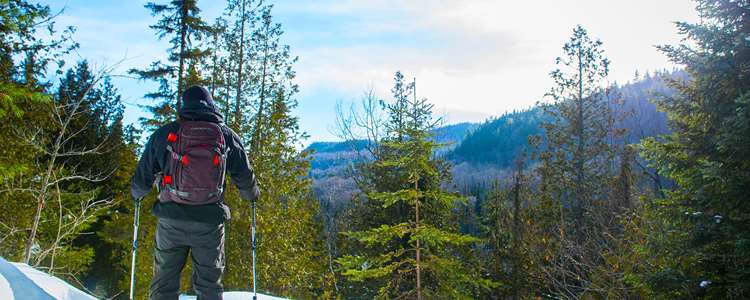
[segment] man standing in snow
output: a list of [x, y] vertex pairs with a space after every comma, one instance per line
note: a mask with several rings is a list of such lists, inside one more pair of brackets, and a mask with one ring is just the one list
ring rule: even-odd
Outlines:
[[224, 268], [224, 222], [230, 219], [229, 207], [224, 203], [225, 173], [229, 173], [242, 198], [251, 201], [256, 201], [259, 195], [257, 183], [239, 136], [223, 123], [223, 116], [219, 113], [209, 92], [204, 87], [194, 86], [187, 89], [182, 96], [183, 106], [178, 110], [179, 120], [165, 125], [154, 132], [148, 140], [132, 180], [132, 197], [139, 202], [156, 185], [159, 191], [158, 199], [151, 211], [158, 218], [154, 256], [155, 269], [150, 288], [150, 300], [177, 300], [179, 295], [180, 275], [190, 251], [193, 263], [192, 281], [199, 300], [221, 299], [223, 290], [221, 279]]

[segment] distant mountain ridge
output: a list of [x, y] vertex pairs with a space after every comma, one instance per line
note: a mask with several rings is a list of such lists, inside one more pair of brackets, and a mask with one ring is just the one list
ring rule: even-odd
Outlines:
[[[312, 166], [311, 177], [316, 178], [324, 175], [330, 169], [337, 169], [346, 164], [356, 157], [358, 151], [362, 151], [366, 147], [368, 142], [364, 140], [357, 140], [353, 141], [329, 142], [313, 142], [305, 149], [312, 152]], [[447, 153], [458, 145], [468, 134], [480, 125], [476, 123], [464, 122], [463, 123], [453, 124], [440, 127], [432, 131], [434, 140], [438, 143], [442, 145], [437, 152], [441, 154]]]
[[[509, 167], [523, 149], [527, 149], [528, 136], [543, 135], [543, 130], [540, 126], [544, 121], [546, 117], [541, 107], [536, 106], [529, 109], [507, 113], [499, 117], [488, 120], [473, 131], [446, 157], [456, 164], [466, 162], [479, 165], [490, 165], [502, 168]], [[654, 100], [660, 97], [670, 97], [675, 93], [667, 84], [665, 79], [684, 79], [687, 75], [681, 71], [674, 71], [648, 75], [635, 81], [621, 86], [612, 86], [611, 93], [617, 97], [612, 109], [618, 120], [614, 127], [627, 129], [624, 139], [625, 143], [638, 143], [642, 138], [669, 133], [666, 115], [658, 110]]]
[[[453, 147], [463, 140], [468, 133], [479, 126], [479, 123], [463, 122], [462, 123], [452, 124], [439, 127], [432, 131], [433, 137], [437, 142], [442, 144], [453, 145]], [[344, 141], [322, 142], [312, 142], [305, 150], [310, 150], [316, 153], [322, 153], [359, 150], [363, 149], [367, 142], [363, 140], [357, 140], [353, 141]]]
[[[364, 150], [368, 142], [364, 140], [329, 142], [314, 142], [305, 149], [311, 152], [311, 169], [308, 176], [313, 180], [313, 191], [320, 199], [324, 199], [324, 205], [332, 205], [331, 203], [345, 198], [349, 199], [357, 189], [356, 185], [350, 175], [349, 171], [354, 161], [367, 155]], [[436, 142], [445, 145], [436, 152], [440, 155], [447, 153], [462, 141], [466, 135], [477, 128], [480, 124], [465, 122], [443, 126], [433, 130], [433, 138]]]
[[539, 127], [545, 115], [539, 107], [534, 107], [529, 109], [507, 113], [499, 117], [488, 120], [467, 135], [446, 157], [450, 160], [456, 162], [468, 162], [476, 164], [491, 164], [501, 167], [508, 167], [515, 158], [527, 145], [528, 137], [541, 134], [543, 130]]
[[[484, 181], [503, 176], [521, 151], [528, 150], [528, 136], [542, 135], [543, 131], [540, 126], [546, 117], [540, 106], [535, 106], [528, 109], [510, 112], [495, 118], [491, 118], [483, 123], [462, 123], [444, 126], [433, 131], [435, 140], [447, 145], [436, 153], [451, 162], [453, 166], [454, 184], [463, 185]], [[653, 99], [672, 96], [674, 92], [667, 84], [665, 78], [683, 79], [687, 76], [682, 70], [648, 75], [621, 86], [613, 86], [612, 91], [619, 95], [619, 102], [613, 105], [614, 113], [626, 117], [617, 123], [616, 127], [628, 129], [623, 142], [634, 143], [645, 137], [668, 133], [666, 114], [658, 111]], [[332, 185], [345, 190], [356, 189], [350, 180], [347, 171], [353, 160], [359, 157], [357, 152], [364, 149], [366, 141], [351, 141], [347, 142], [313, 142], [307, 149], [314, 151], [312, 155], [312, 169], [310, 173], [316, 192], [328, 192]]]
[[327, 142], [314, 142], [309, 145], [306, 149], [308, 151], [313, 151], [313, 153], [325, 153], [345, 151], [359, 150], [363, 149], [367, 142], [363, 140], [357, 140], [353, 141]]

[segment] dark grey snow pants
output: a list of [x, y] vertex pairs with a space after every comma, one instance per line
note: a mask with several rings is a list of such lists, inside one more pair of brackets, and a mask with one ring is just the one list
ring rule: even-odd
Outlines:
[[192, 282], [199, 300], [211, 300], [222, 299], [223, 289], [221, 279], [224, 268], [224, 225], [160, 218], [157, 223], [154, 259], [154, 275], [150, 288], [150, 300], [177, 300], [179, 296], [180, 276], [189, 252], [191, 254], [193, 265]]

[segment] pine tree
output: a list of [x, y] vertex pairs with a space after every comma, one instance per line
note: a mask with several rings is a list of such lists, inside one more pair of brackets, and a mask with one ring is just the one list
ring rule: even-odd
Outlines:
[[197, 0], [173, 0], [166, 4], [159, 4], [155, 2], [149, 2], [145, 6], [152, 14], [161, 18], [155, 23], [149, 27], [156, 31], [158, 39], [168, 38], [171, 46], [168, 50], [168, 62], [155, 61], [147, 69], [130, 69], [130, 73], [137, 76], [142, 80], [153, 80], [159, 84], [159, 90], [143, 95], [146, 99], [162, 101], [153, 106], [149, 106], [148, 110], [153, 114], [153, 118], [141, 118], [141, 122], [146, 129], [152, 130], [176, 118], [181, 104], [181, 92], [191, 85], [201, 83], [201, 76], [197, 67], [211, 52], [200, 48], [199, 42], [210, 35], [212, 29], [199, 16], [200, 10], [197, 5]]
[[[158, 39], [168, 38], [170, 46], [167, 50], [167, 62], [155, 61], [146, 68], [142, 69], [130, 69], [129, 73], [135, 75], [141, 80], [149, 80], [157, 82], [159, 86], [157, 90], [143, 95], [146, 99], [157, 102], [153, 105], [145, 106], [152, 116], [139, 118], [143, 130], [150, 132], [169, 122], [177, 119], [181, 103], [181, 92], [192, 85], [208, 85], [213, 78], [212, 68], [203, 69], [213, 52], [218, 49], [203, 48], [202, 42], [213, 37], [216, 30], [207, 24], [201, 18], [197, 0], [172, 0], [167, 3], [148, 2], [144, 7], [150, 11], [153, 16], [159, 18], [155, 24], [148, 26], [155, 31]], [[151, 261], [138, 265], [139, 269], [147, 272], [139, 272], [137, 283], [140, 292], [146, 291], [151, 276], [150, 271]], [[153, 230], [143, 229], [141, 233], [143, 237], [144, 258], [150, 255], [153, 238]], [[143, 213], [142, 228], [155, 228], [155, 219]], [[188, 262], [183, 278], [188, 278], [191, 270], [191, 266]], [[147, 205], [156, 198], [148, 198], [143, 200]], [[184, 283], [189, 284], [191, 282], [183, 279]], [[118, 221], [126, 223], [127, 219]]]
[[463, 263], [459, 255], [460, 249], [477, 242], [476, 238], [456, 232], [455, 225], [449, 221], [451, 212], [459, 196], [444, 190], [440, 185], [447, 173], [444, 164], [432, 155], [436, 145], [430, 138], [430, 130], [436, 127], [437, 121], [432, 118], [432, 106], [425, 98], [417, 99], [414, 90], [414, 83], [405, 84], [401, 73], [397, 71], [393, 90], [394, 102], [387, 105], [388, 119], [386, 128], [387, 136], [378, 142], [378, 157], [363, 168], [364, 181], [360, 185], [373, 209], [381, 208], [379, 214], [390, 211], [362, 230], [345, 233], [365, 247], [356, 253], [346, 255], [336, 260], [341, 264], [343, 275], [353, 282], [369, 282], [376, 291], [365, 290], [365, 295], [380, 298], [469, 298], [477, 290], [492, 286], [493, 282], [482, 278]]
[[577, 25], [571, 38], [563, 47], [564, 56], [556, 59], [559, 68], [550, 73], [555, 85], [547, 95], [554, 101], [543, 107], [550, 119], [542, 124], [545, 131], [546, 147], [540, 155], [541, 164], [540, 173], [543, 178], [544, 195], [540, 204], [557, 216], [552, 234], [559, 248], [545, 257], [545, 262], [541, 267], [545, 270], [548, 293], [567, 298], [578, 298], [587, 293], [607, 293], [610, 289], [609, 284], [617, 284], [618, 280], [608, 279], [603, 281], [604, 287], [593, 274], [607, 263], [603, 256], [611, 241], [610, 237], [619, 235], [610, 225], [617, 212], [610, 210], [613, 169], [615, 158], [614, 143], [621, 134], [615, 127], [615, 116], [612, 110], [614, 96], [605, 86], [610, 64], [605, 57], [601, 41], [591, 39], [584, 28]]
[[[325, 292], [323, 281], [325, 267], [318, 262], [324, 257], [318, 203], [310, 192], [311, 181], [305, 178], [309, 171], [310, 163], [309, 153], [298, 150], [300, 144], [307, 136], [299, 127], [299, 119], [291, 114], [297, 104], [296, 95], [298, 91], [293, 68], [296, 58], [291, 56], [290, 47], [280, 43], [282, 32], [280, 24], [274, 22], [272, 15], [272, 6], [248, 1], [236, 1], [229, 4], [232, 28], [227, 33], [227, 67], [236, 68], [241, 64], [243, 69], [231, 69], [225, 74], [230, 80], [226, 81], [227, 111], [233, 116], [232, 125], [248, 147], [247, 151], [261, 188], [261, 196], [257, 203], [258, 219], [257, 223], [258, 233], [258, 290], [280, 295], [303, 298], [313, 298]], [[233, 217], [227, 227], [227, 269], [224, 282], [227, 288], [251, 289], [252, 259], [250, 250], [251, 214], [250, 205], [239, 198], [235, 190], [230, 189], [226, 198], [227, 204], [232, 207]]]
[[257, 29], [252, 34], [251, 42], [252, 46], [251, 50], [257, 58], [257, 69], [253, 78], [255, 85], [254, 92], [256, 96], [253, 104], [257, 108], [252, 120], [254, 124], [251, 128], [251, 152], [263, 152], [260, 143], [265, 137], [267, 129], [262, 126], [267, 123], [264, 119], [268, 114], [270, 103], [279, 87], [286, 86], [292, 90], [290, 94], [296, 94], [298, 86], [287, 81], [297, 76], [292, 66], [299, 58], [291, 56], [290, 47], [281, 43], [280, 37], [284, 34], [280, 24], [273, 21], [272, 12], [273, 5], [265, 5], [259, 9]]
[[233, 0], [227, 2], [226, 12], [229, 17], [233, 18], [233, 22], [227, 38], [230, 55], [235, 64], [232, 76], [235, 78], [233, 99], [234, 103], [233, 125], [239, 130], [237, 126], [243, 122], [243, 116], [247, 102], [249, 98], [253, 79], [251, 75], [257, 52], [251, 46], [251, 37], [258, 21], [258, 10], [268, 10], [270, 14], [270, 6], [265, 6], [261, 0], [254, 1], [250, 0]]
[[550, 153], [555, 160], [556, 173], [566, 189], [566, 193], [561, 200], [570, 205], [573, 219], [579, 220], [583, 218], [585, 208], [602, 199], [601, 191], [595, 187], [601, 186], [609, 168], [608, 164], [611, 160], [610, 149], [607, 138], [611, 135], [612, 125], [614, 121], [607, 92], [604, 88], [605, 80], [609, 72], [609, 62], [604, 56], [601, 41], [590, 39], [586, 30], [579, 25], [573, 30], [573, 35], [563, 48], [565, 56], [557, 58], [556, 63], [560, 67], [549, 74], [556, 85], [546, 94], [555, 101], [550, 105], [545, 106], [545, 112], [552, 117], [549, 122], [543, 123]]
[[750, 189], [750, 99], [749, 81], [750, 49], [747, 39], [747, 30], [750, 26], [750, 5], [745, 1], [698, 0], [696, 5], [703, 22], [695, 24], [677, 22], [678, 31], [687, 39], [683, 45], [658, 47], [674, 62], [683, 65], [690, 78], [686, 80], [674, 80], [671, 85], [679, 91], [677, 95], [661, 99], [658, 104], [668, 115], [672, 133], [658, 138], [649, 138], [642, 143], [644, 156], [664, 175], [675, 182], [675, 188], [665, 192], [665, 197], [654, 201], [652, 222], [662, 225], [650, 233], [647, 246], [651, 267], [640, 273], [641, 283], [646, 284], [655, 297], [672, 298], [695, 298], [701, 296], [718, 299], [750, 298], [750, 228], [748, 220], [750, 208], [747, 204], [747, 193]]
[[[116, 89], [106, 75], [92, 71], [85, 61], [65, 72], [64, 56], [79, 46], [70, 39], [76, 29], [69, 27], [57, 32], [55, 24], [57, 14], [46, 5], [16, 0], [0, 1], [0, 137], [5, 142], [0, 150], [0, 202], [1, 210], [15, 213], [0, 215], [0, 255], [9, 260], [22, 261], [26, 260], [35, 267], [60, 277], [77, 286], [89, 276], [101, 269], [97, 265], [112, 265], [120, 260], [107, 261], [106, 246], [94, 235], [84, 234], [98, 231], [110, 204], [122, 200], [130, 173], [125, 169], [117, 169], [113, 162], [129, 162], [134, 158], [123, 154], [122, 106]], [[98, 277], [100, 283], [115, 281], [120, 277], [110, 272]]]
[[227, 39], [228, 23], [226, 19], [222, 17], [217, 17], [211, 27], [209, 43], [211, 46], [210, 53], [201, 66], [206, 73], [205, 80], [209, 93], [213, 95], [213, 99], [220, 113], [224, 116], [224, 120], [226, 124], [231, 124], [230, 117], [228, 113], [229, 102], [230, 100], [226, 92], [228, 88], [227, 74], [228, 68], [226, 51], [229, 40]]
[[[255, 153], [252, 164], [261, 184], [262, 193], [258, 203], [258, 225], [259, 246], [258, 251], [259, 263], [257, 267], [258, 273], [259, 290], [269, 291], [281, 295], [307, 298], [322, 292], [322, 278], [325, 268], [317, 261], [323, 257], [320, 222], [317, 216], [319, 210], [317, 202], [310, 196], [310, 179], [303, 179], [309, 171], [310, 161], [307, 153], [297, 150], [297, 146], [306, 135], [300, 131], [297, 118], [289, 114], [296, 103], [292, 98], [293, 90], [279, 88], [271, 104], [264, 126], [269, 132], [259, 145], [263, 152]], [[250, 229], [251, 212], [246, 201], [233, 197], [228, 197], [227, 202], [233, 209], [233, 219], [229, 226], [227, 247], [229, 271], [225, 277], [226, 286], [247, 289], [251, 288], [249, 277], [252, 265], [248, 246]]]

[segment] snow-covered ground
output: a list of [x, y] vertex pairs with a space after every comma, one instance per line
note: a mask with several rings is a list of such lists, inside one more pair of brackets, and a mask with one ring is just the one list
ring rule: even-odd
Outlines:
[[[8, 262], [0, 256], [0, 300], [96, 300], [96, 298], [72, 286], [60, 279], [21, 263], [16, 263]], [[253, 294], [249, 292], [225, 292], [223, 300], [252, 300]], [[283, 300], [285, 299], [266, 295], [258, 294], [257, 300]], [[195, 300], [196, 296], [181, 295], [179, 300]]]
[[5, 299], [12, 299], [13, 295], [11, 289], [10, 284], [7, 279], [6, 280], [4, 276], [0, 275], [0, 298]]
[[0, 257], [0, 299], [7, 300], [50, 300], [54, 299], [63, 300], [95, 300], [96, 298], [84, 292], [79, 290], [60, 279], [35, 269], [23, 263], [11, 263]]

